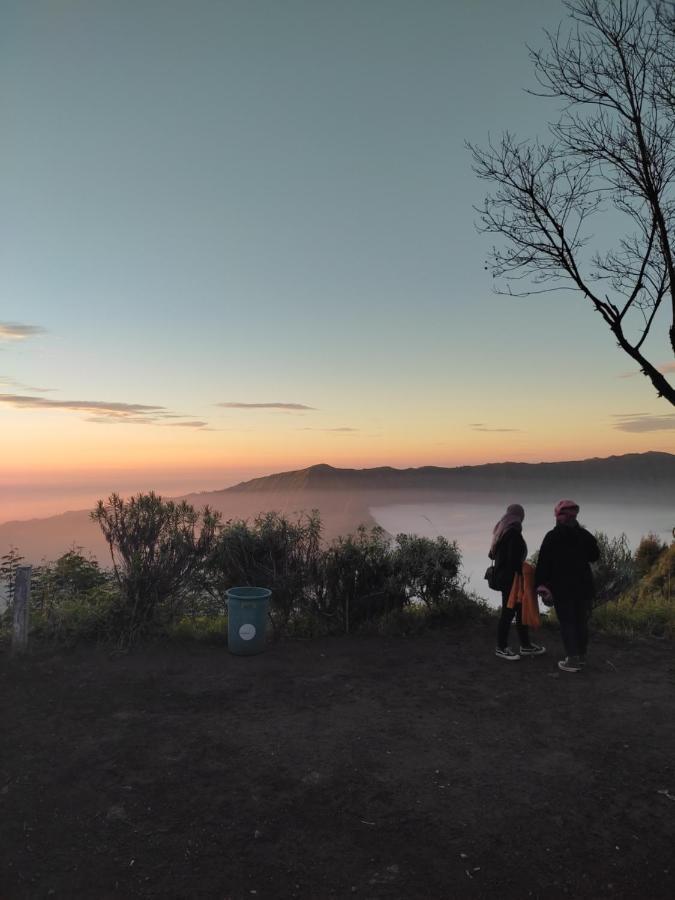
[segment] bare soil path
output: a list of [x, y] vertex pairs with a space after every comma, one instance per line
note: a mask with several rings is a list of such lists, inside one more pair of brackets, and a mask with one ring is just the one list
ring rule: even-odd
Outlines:
[[0, 653], [0, 899], [29, 898], [212, 898], [236, 900], [358, 898], [671, 898], [675, 895], [675, 653], [672, 643], [595, 639], [589, 669], [579, 676], [557, 671], [560, 646], [556, 633], [542, 635], [551, 653], [511, 664], [494, 658], [492, 633], [474, 626], [411, 638], [352, 638], [280, 643], [258, 657], [236, 658], [224, 648], [151, 647], [116, 659], [93, 649], [58, 654], [42, 652], [16, 662]]

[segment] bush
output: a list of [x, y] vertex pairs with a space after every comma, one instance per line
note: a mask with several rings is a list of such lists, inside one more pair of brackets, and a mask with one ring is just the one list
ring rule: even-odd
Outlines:
[[189, 504], [166, 501], [152, 492], [138, 495], [126, 501], [113, 493], [105, 505], [101, 500], [91, 516], [100, 526], [110, 548], [114, 574], [120, 589], [120, 602], [116, 610], [116, 619], [121, 643], [132, 644], [139, 635], [147, 633], [161, 621], [169, 622], [180, 614], [183, 595], [191, 578], [201, 565], [214, 543], [220, 515], [206, 508], [199, 514]]
[[329, 630], [333, 632], [357, 630], [363, 623], [395, 610], [399, 610], [408, 602], [405, 587], [395, 573], [389, 539], [382, 528], [374, 527], [370, 531], [362, 525], [355, 535], [337, 539], [324, 553], [314, 600], [314, 608], [319, 617], [330, 624]]
[[452, 594], [457, 588], [457, 579], [461, 562], [461, 555], [455, 542], [451, 543], [443, 537], [432, 539], [413, 535], [399, 534], [396, 539], [397, 546], [394, 552], [393, 564], [394, 570], [400, 578], [408, 599], [418, 598], [423, 601], [429, 610], [438, 610], [445, 605]]
[[636, 565], [625, 534], [610, 539], [604, 532], [596, 532], [595, 536], [600, 550], [600, 559], [592, 565], [596, 591], [595, 606], [617, 598], [636, 582], [637, 576]]
[[94, 558], [84, 556], [81, 548], [74, 547], [52, 563], [46, 563], [34, 568], [31, 580], [31, 605], [33, 609], [46, 610], [59, 606], [65, 601], [76, 598], [86, 603], [95, 590], [111, 581], [110, 573], [103, 572]]
[[659, 558], [667, 549], [667, 546], [656, 534], [650, 533], [642, 538], [635, 553], [634, 560], [637, 573], [640, 578], [644, 577], [654, 566]]
[[10, 545], [9, 551], [0, 557], [0, 583], [4, 583], [7, 597], [7, 609], [11, 608], [13, 601], [17, 569], [24, 561], [24, 557], [20, 555], [18, 549], [12, 545]]
[[593, 628], [609, 634], [631, 637], [644, 635], [675, 638], [675, 604], [650, 601], [637, 604], [630, 598], [623, 598], [617, 602], [606, 604], [595, 611], [593, 618]]
[[326, 548], [320, 547], [321, 523], [317, 511], [293, 521], [278, 513], [269, 513], [255, 519], [252, 525], [242, 521], [231, 521], [224, 526], [204, 569], [205, 582], [214, 596], [223, 596], [228, 588], [238, 585], [253, 585], [271, 588], [270, 610], [276, 633], [284, 632], [305, 635], [354, 632], [368, 623], [399, 613], [415, 598], [422, 599], [428, 611], [442, 611], [452, 602], [456, 604], [461, 593], [457, 582], [461, 557], [457, 546], [442, 538], [434, 540], [401, 534], [394, 545], [382, 528], [361, 526], [355, 534], [339, 538]]
[[120, 603], [120, 597], [116, 585], [110, 583], [93, 588], [79, 596], [63, 596], [59, 600], [31, 613], [30, 620], [30, 635], [49, 641], [68, 646], [73, 646], [81, 641], [96, 641], [111, 643], [118, 639], [118, 630], [116, 613]]
[[675, 542], [660, 554], [652, 567], [639, 583], [635, 600], [640, 604], [665, 601], [669, 603], [675, 601]]
[[253, 585], [271, 588], [271, 617], [276, 631], [301, 637], [359, 631], [402, 634], [480, 619], [492, 613], [485, 604], [466, 594], [459, 582], [461, 555], [455, 543], [400, 534], [394, 543], [382, 528], [361, 526], [355, 534], [337, 539], [328, 547], [321, 546], [321, 521], [316, 510], [293, 521], [278, 513], [261, 514], [252, 522], [230, 521], [223, 525], [206, 509], [200, 518], [191, 506], [167, 502], [151, 493], [124, 501], [112, 494], [107, 507], [101, 502], [92, 516], [99, 522], [109, 543], [115, 569], [108, 573], [74, 547], [53, 563], [45, 563], [34, 571], [32, 632], [39, 637], [70, 645], [80, 640], [101, 640], [129, 646], [140, 635], [221, 643], [226, 640], [227, 618], [223, 613], [225, 590], [238, 585]]
[[[101, 570], [95, 559], [83, 555], [80, 548], [73, 548], [54, 562], [42, 564], [32, 568], [29, 625], [31, 636], [70, 646], [81, 640], [94, 640], [111, 641], [115, 636], [115, 612], [120, 603], [119, 591], [111, 574]], [[10, 606], [0, 618], [0, 629], [3, 639], [10, 640], [12, 627]]]
[[321, 522], [317, 512], [300, 516], [294, 523], [275, 511], [257, 516], [252, 525], [240, 520], [227, 522], [220, 532], [204, 564], [203, 575], [204, 583], [212, 595], [224, 600], [227, 589], [237, 586], [257, 586], [271, 589], [270, 613], [276, 634], [288, 629], [292, 616], [308, 607], [314, 592], [320, 564]]
[[431, 609], [422, 603], [410, 604], [385, 613], [365, 623], [360, 629], [362, 633], [393, 636], [409, 636], [423, 633], [429, 630], [451, 627], [457, 627], [473, 623], [492, 622], [496, 614], [496, 610], [474, 594], [468, 595], [460, 588], [448, 595], [445, 601]]

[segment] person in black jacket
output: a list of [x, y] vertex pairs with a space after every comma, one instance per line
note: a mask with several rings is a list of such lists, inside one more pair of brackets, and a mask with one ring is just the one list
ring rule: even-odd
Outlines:
[[588, 641], [588, 626], [594, 594], [594, 584], [590, 563], [599, 559], [599, 548], [595, 537], [577, 522], [579, 506], [572, 500], [561, 500], [555, 507], [556, 526], [545, 535], [540, 550], [535, 575], [535, 582], [545, 604], [554, 606], [560, 623], [561, 635], [567, 657], [557, 664], [562, 671], [579, 672], [585, 664]]
[[[511, 504], [493, 530], [492, 543], [488, 555], [494, 562], [494, 587], [502, 592], [502, 611], [498, 622], [496, 656], [509, 661], [515, 661], [526, 655], [539, 655], [545, 653], [545, 648], [531, 642], [528, 627], [522, 624], [520, 603], [514, 608], [509, 608], [507, 604], [515, 575], [520, 573], [527, 554], [527, 547], [522, 534], [522, 523], [524, 519], [524, 508], [519, 504]], [[516, 653], [508, 645], [509, 630], [515, 614], [516, 627], [520, 641], [520, 652]]]

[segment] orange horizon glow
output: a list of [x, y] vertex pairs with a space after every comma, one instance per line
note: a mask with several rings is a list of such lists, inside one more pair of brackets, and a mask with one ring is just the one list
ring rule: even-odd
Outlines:
[[82, 459], [51, 459], [30, 464], [5, 460], [0, 477], [0, 486], [34, 480], [38, 483], [54, 483], [62, 481], [75, 481], [82, 484], [94, 481], [100, 482], [102, 477], [121, 478], [202, 479], [255, 472], [266, 474], [301, 470], [313, 465], [326, 464], [338, 468], [362, 469], [388, 467], [404, 469], [431, 466], [449, 468], [509, 462], [537, 463], [542, 462], [561, 462], [653, 451], [671, 453], [675, 451], [669, 442], [645, 441], [642, 435], [628, 435], [636, 439], [609, 446], [603, 441], [590, 441], [582, 447], [573, 440], [563, 445], [541, 447], [517, 451], [510, 448], [461, 448], [449, 453], [430, 450], [414, 453], [402, 451], [349, 453], [327, 452], [284, 454], [273, 454], [263, 451], [239, 457], [216, 454], [200, 454], [191, 460], [153, 457], [128, 458], [123, 461]]
[[[247, 428], [237, 416], [237, 427], [194, 429], [119, 424], [95, 425], [63, 411], [36, 415], [20, 410], [6, 412], [3, 433], [3, 465], [0, 471], [0, 484], [35, 481], [43, 484], [68, 480], [81, 484], [108, 478], [180, 481], [242, 476], [240, 480], [270, 473], [296, 470], [323, 462], [339, 468], [416, 468], [421, 466], [458, 467], [503, 462], [553, 462], [654, 451], [675, 452], [675, 432], [669, 431], [628, 432], [619, 430], [610, 412], [601, 419], [590, 409], [575, 410], [575, 427], [570, 429], [568, 419], [557, 408], [533, 408], [524, 400], [521, 406], [492, 417], [466, 408], [456, 408], [451, 417], [412, 408], [405, 421], [400, 414], [378, 423], [372, 415], [353, 415], [351, 429], [323, 428], [307, 415], [246, 415]], [[466, 424], [479, 420], [493, 423], [486, 426]]]
[[327, 464], [337, 468], [367, 469], [388, 466], [399, 469], [433, 466], [448, 468], [504, 462], [559, 462], [650, 451], [674, 452], [667, 441], [650, 443], [646, 439], [649, 435], [627, 435], [625, 441], [609, 446], [602, 440], [590, 441], [581, 447], [572, 440], [562, 445], [539, 446], [528, 450], [511, 448], [462, 446], [450, 454], [431, 447], [422, 452], [402, 449], [396, 452], [391, 448], [385, 454], [378, 448], [357, 453], [346, 448], [339, 452], [318, 449], [311, 453], [273, 453], [268, 446], [244, 457], [213, 452], [197, 454], [191, 460], [171, 458], [170, 454], [148, 461], [146, 456], [113, 461], [88, 458], [80, 460], [61, 458], [28, 462], [6, 462], [0, 474], [0, 523], [16, 519], [42, 518], [72, 510], [93, 509], [99, 499], [107, 499], [112, 492], [127, 496], [152, 490], [166, 497], [176, 497], [191, 493], [220, 490], [257, 477], [302, 469], [317, 464]]
[[[523, 419], [520, 429], [499, 431], [462, 424], [456, 425], [422, 414], [407, 426], [369, 427], [367, 423], [349, 432], [338, 434], [300, 427], [307, 420], [276, 417], [266, 428], [262, 422], [247, 429], [202, 431], [118, 425], [90, 425], [71, 416], [65, 429], [63, 415], [49, 415], [43, 420], [15, 413], [3, 435], [3, 464], [0, 474], [0, 521], [38, 517], [91, 506], [115, 492], [125, 496], [151, 490], [168, 497], [221, 489], [256, 477], [297, 470], [323, 463], [338, 468], [366, 469], [386, 466], [403, 469], [431, 466], [449, 468], [505, 462], [559, 462], [658, 450], [674, 453], [675, 443], [671, 432], [631, 433], [583, 417], [572, 431], [551, 413], [535, 422]], [[465, 411], [462, 415], [464, 422], [472, 420]]]

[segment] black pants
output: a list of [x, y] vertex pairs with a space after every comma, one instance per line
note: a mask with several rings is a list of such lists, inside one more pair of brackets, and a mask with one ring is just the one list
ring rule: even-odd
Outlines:
[[568, 656], [586, 656], [589, 636], [588, 623], [590, 618], [591, 604], [587, 599], [576, 598], [553, 603], [560, 624], [561, 636], [565, 650]]
[[497, 645], [500, 649], [504, 649], [508, 644], [508, 637], [510, 626], [515, 615], [516, 627], [520, 641], [520, 645], [526, 647], [530, 645], [529, 631], [528, 626], [522, 625], [521, 614], [522, 608], [521, 604], [517, 604], [514, 609], [507, 606], [510, 593], [510, 589], [506, 591], [502, 591], [502, 611], [498, 622], [497, 637]]

